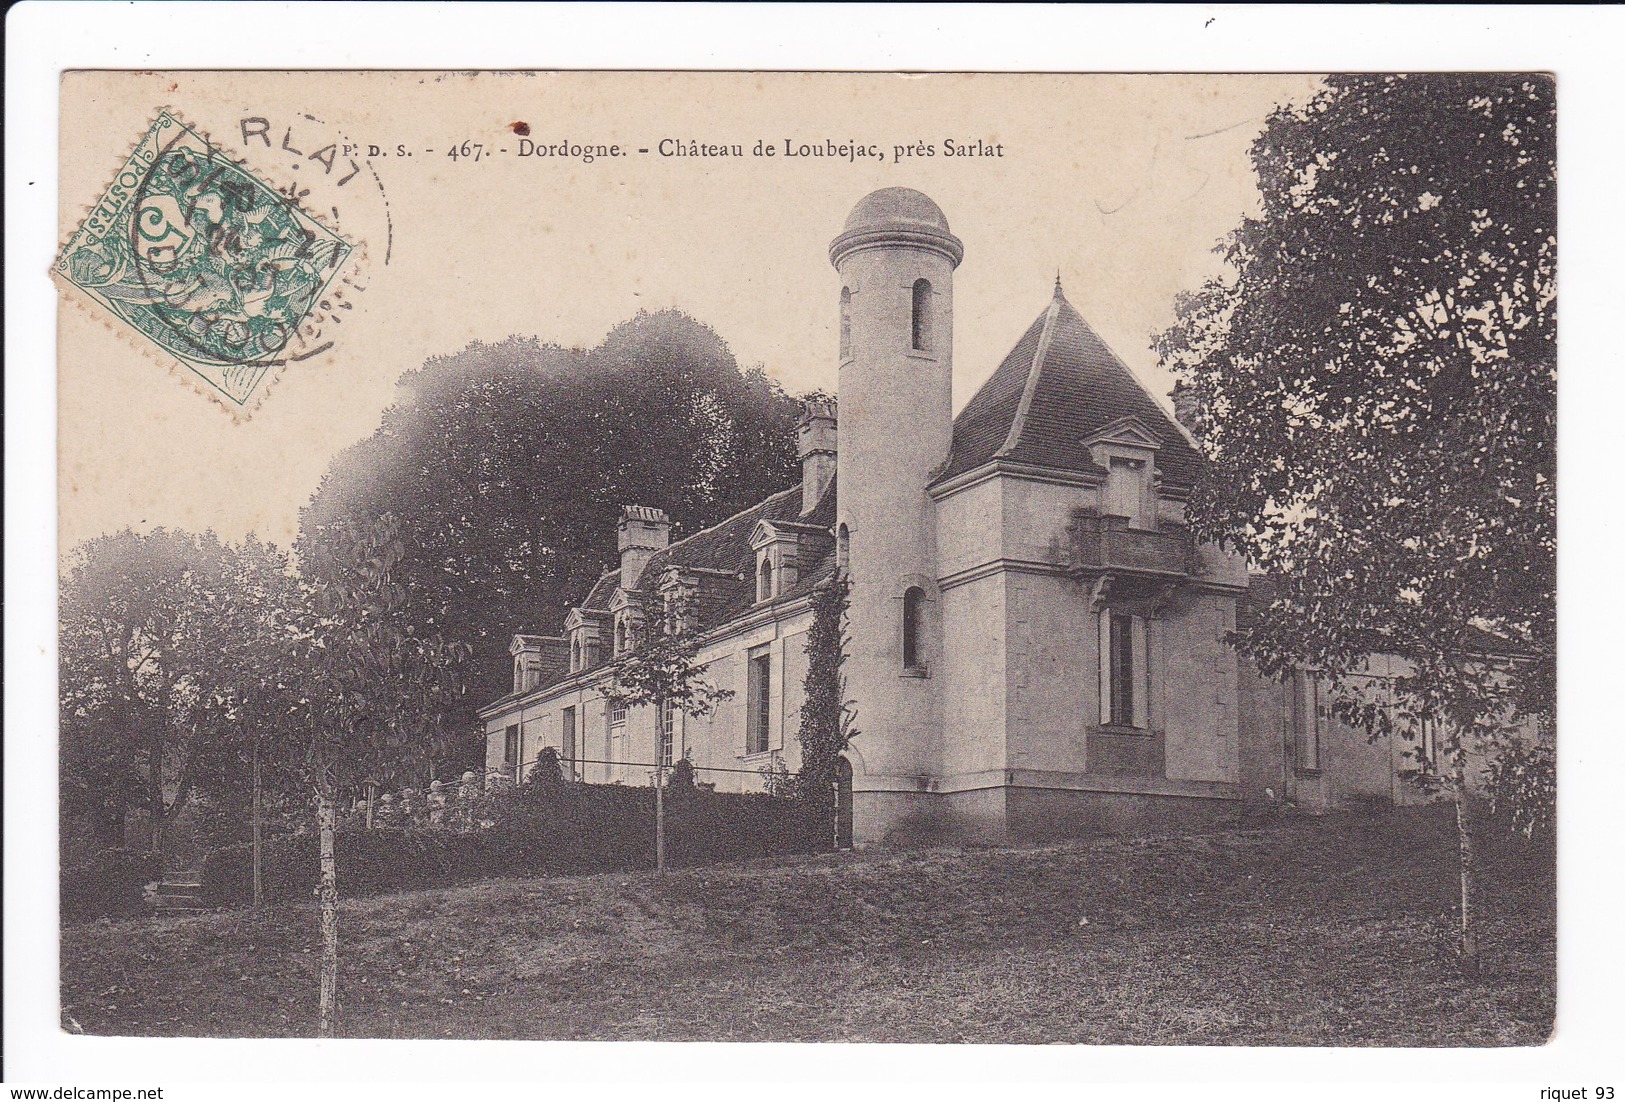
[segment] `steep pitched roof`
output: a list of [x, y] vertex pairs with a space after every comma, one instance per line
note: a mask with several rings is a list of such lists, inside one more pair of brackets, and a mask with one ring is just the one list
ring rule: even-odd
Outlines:
[[1100, 472], [1081, 440], [1114, 422], [1134, 416], [1162, 441], [1155, 462], [1166, 484], [1189, 487], [1197, 477], [1202, 459], [1172, 419], [1065, 298], [1058, 282], [1053, 300], [1017, 342], [1011, 352], [955, 419], [949, 460], [935, 480], [935, 485], [997, 459], [1070, 471]]
[[[652, 555], [641, 576], [637, 589], [653, 608], [663, 573], [673, 566], [699, 573], [695, 611], [704, 630], [720, 627], [756, 606], [754, 595], [755, 552], [750, 547], [751, 534], [761, 520], [789, 526], [803, 533], [801, 565], [796, 586], [774, 599], [774, 604], [807, 594], [835, 570], [835, 541], [832, 535], [819, 536], [815, 529], [827, 532], [836, 518], [836, 488], [832, 482], [809, 515], [801, 517], [802, 488], [799, 484], [772, 496], [710, 528], [696, 532]], [[605, 617], [620, 586], [620, 570], [612, 570], [601, 576], [578, 606], [590, 616]], [[567, 660], [544, 677], [544, 689], [570, 677]], [[611, 660], [606, 652], [591, 669], [601, 668]]]
[[[835, 522], [835, 488], [832, 483], [808, 517], [801, 517], [802, 487], [798, 484], [753, 506], [708, 529], [696, 533], [653, 555], [642, 576], [639, 589], [651, 594], [656, 590], [661, 573], [673, 566], [713, 573], [699, 596], [701, 626], [706, 629], [718, 627], [754, 606], [755, 553], [749, 543], [756, 525], [763, 520], [796, 527], [815, 526], [824, 530]], [[778, 599], [789, 599], [807, 592], [833, 569], [834, 539], [827, 537], [821, 541], [811, 539], [813, 555], [800, 566], [797, 585]]]
[[608, 611], [609, 603], [620, 584], [620, 570], [615, 569], [601, 576], [578, 607], [589, 610]]

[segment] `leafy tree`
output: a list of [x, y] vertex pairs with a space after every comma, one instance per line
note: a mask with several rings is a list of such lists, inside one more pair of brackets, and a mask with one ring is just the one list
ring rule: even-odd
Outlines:
[[295, 690], [287, 698], [297, 724], [306, 730], [305, 759], [315, 791], [320, 860], [319, 907], [322, 947], [318, 1034], [332, 1037], [336, 1027], [339, 936], [337, 918], [336, 809], [340, 787], [367, 777], [377, 778], [386, 789], [395, 788], [443, 752], [447, 741], [447, 713], [464, 691], [461, 675], [470, 654], [466, 644], [446, 639], [433, 625], [441, 617], [413, 602], [409, 588], [395, 577], [407, 554], [400, 523], [388, 514], [368, 524], [343, 524], [339, 538], [324, 545], [309, 563], [310, 601], [306, 623], [289, 654], [284, 685]]
[[143, 535], [128, 531], [88, 541], [74, 550], [62, 585], [60, 609], [60, 735], [63, 812], [88, 819], [101, 846], [123, 845], [126, 816], [133, 809], [148, 814], [147, 849], [162, 855], [166, 831], [199, 788], [215, 784], [252, 734], [242, 715], [247, 672], [259, 667], [273, 641], [274, 626], [265, 616], [293, 584], [284, 555], [251, 537], [240, 546], [223, 545], [213, 534], [198, 535], [159, 529]]
[[633, 639], [633, 646], [615, 658], [609, 666], [610, 679], [600, 692], [610, 706], [625, 707], [646, 706], [652, 708], [657, 728], [656, 766], [656, 868], [662, 870], [665, 866], [664, 806], [665, 756], [660, 743], [668, 709], [696, 717], [711, 715], [719, 704], [734, 696], [733, 691], [717, 687], [706, 673], [706, 665], [698, 660], [699, 634], [680, 595], [664, 603], [661, 616]]
[[799, 406], [758, 368], [742, 372], [716, 332], [676, 311], [641, 314], [617, 327], [592, 350], [568, 349], [520, 337], [431, 360], [402, 378], [397, 399], [375, 434], [335, 459], [303, 519], [297, 554], [301, 559], [340, 534], [344, 522], [398, 515], [408, 550], [394, 576], [446, 616], [435, 627], [475, 647], [464, 717], [473, 728], [473, 708], [508, 691], [506, 648], [512, 633], [550, 629], [614, 561], [619, 506], [632, 502], [665, 509], [679, 534], [715, 523], [796, 481], [794, 426]]
[[792, 792], [805, 803], [809, 820], [817, 826], [819, 839], [834, 840], [835, 788], [838, 778], [839, 758], [858, 732], [854, 727], [855, 713], [851, 702], [846, 698], [841, 668], [846, 658], [845, 616], [851, 582], [842, 574], [815, 589], [812, 600], [813, 618], [806, 644], [809, 659], [798, 737], [801, 749], [801, 767]]
[[[1346, 719], [1414, 735], [1427, 722], [1439, 732], [1435, 760], [1417, 759], [1418, 779], [1451, 794], [1458, 804], [1462, 961], [1475, 966], [1472, 833], [1466, 807], [1469, 753], [1505, 749], [1507, 725], [1519, 714], [1551, 719], [1555, 660], [1555, 111], [1553, 83], [1543, 75], [1333, 76], [1309, 103], [1275, 110], [1251, 150], [1263, 204], [1220, 245], [1230, 272], [1180, 301], [1176, 323], [1158, 339], [1161, 360], [1179, 379], [1175, 397], [1212, 459], [1188, 506], [1196, 533], [1241, 551], [1270, 576], [1270, 597], [1237, 641], [1269, 674], [1310, 667], [1329, 685], [1334, 710]], [[1402, 674], [1390, 682], [1372, 682], [1367, 657], [1379, 653], [1403, 659]], [[1523, 792], [1550, 791], [1536, 778]]]

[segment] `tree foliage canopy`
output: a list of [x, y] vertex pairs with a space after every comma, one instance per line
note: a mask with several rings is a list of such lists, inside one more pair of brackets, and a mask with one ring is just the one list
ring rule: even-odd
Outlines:
[[160, 849], [163, 832], [195, 791], [222, 784], [248, 739], [249, 688], [241, 672], [258, 667], [275, 643], [274, 609], [285, 607], [294, 586], [284, 555], [251, 537], [238, 547], [224, 544], [211, 533], [200, 535], [157, 529], [143, 535], [128, 531], [87, 541], [73, 551], [62, 585], [60, 607], [60, 741], [63, 811], [89, 821], [103, 845], [121, 844], [126, 812], [137, 809], [149, 814], [151, 848]]
[[793, 429], [799, 406], [759, 369], [742, 372], [716, 332], [676, 311], [641, 314], [617, 327], [592, 350], [568, 349], [518, 337], [432, 360], [402, 378], [398, 397], [375, 434], [335, 459], [305, 516], [297, 549], [300, 560], [334, 538], [344, 522], [392, 514], [399, 517], [407, 551], [393, 574], [399, 583], [445, 609], [444, 633], [474, 646], [467, 709], [508, 692], [505, 654], [512, 633], [553, 630], [601, 573], [615, 565], [615, 531], [621, 504], [642, 504], [666, 510], [679, 534], [710, 525], [793, 483], [797, 471]]
[[633, 646], [614, 658], [609, 667], [610, 679], [599, 690], [611, 706], [625, 707], [654, 706], [658, 718], [667, 707], [694, 717], [706, 717], [734, 695], [732, 691], [718, 687], [707, 673], [707, 664], [698, 660], [700, 634], [690, 626], [686, 602], [680, 596], [667, 603], [633, 640]]
[[422, 607], [395, 574], [407, 554], [398, 519], [387, 514], [367, 523], [346, 522], [312, 558], [308, 619], [297, 640], [289, 678], [310, 735], [311, 756], [322, 773], [317, 783], [375, 781], [387, 788], [423, 781], [420, 769], [445, 753], [449, 734], [447, 715], [462, 696], [470, 647], [435, 628], [437, 609]]
[[[1335, 681], [1375, 651], [1403, 656], [1415, 670], [1400, 687], [1416, 716], [1448, 717], [1459, 730], [1492, 729], [1511, 702], [1534, 714], [1550, 714], [1555, 638], [1555, 100], [1551, 79], [1487, 74], [1334, 76], [1309, 103], [1275, 111], [1252, 149], [1263, 205], [1220, 245], [1230, 273], [1184, 298], [1158, 349], [1212, 462], [1189, 504], [1189, 520], [1200, 535], [1229, 544], [1271, 575], [1272, 598], [1240, 640], [1270, 673], [1292, 665], [1316, 665]], [[1511, 677], [1503, 664], [1465, 661], [1489, 648], [1528, 656]]]

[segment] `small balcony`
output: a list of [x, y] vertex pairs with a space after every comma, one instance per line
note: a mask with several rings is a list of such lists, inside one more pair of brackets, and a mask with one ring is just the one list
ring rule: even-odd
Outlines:
[[1061, 545], [1064, 564], [1069, 570], [1183, 577], [1197, 573], [1198, 563], [1195, 545], [1188, 532], [1181, 528], [1146, 530], [1129, 528], [1127, 518], [1079, 512], [1074, 514]]

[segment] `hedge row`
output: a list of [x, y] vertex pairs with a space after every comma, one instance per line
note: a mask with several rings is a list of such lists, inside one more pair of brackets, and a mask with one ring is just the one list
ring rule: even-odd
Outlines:
[[[335, 842], [341, 895], [354, 896], [449, 885], [492, 877], [621, 871], [654, 867], [654, 793], [652, 788], [577, 784], [544, 796], [520, 788], [497, 803], [491, 825], [465, 833], [450, 830], [340, 829]], [[667, 859], [671, 866], [690, 866], [827, 849], [808, 828], [802, 807], [794, 801], [765, 795], [674, 789], [666, 797]], [[262, 848], [262, 887], [269, 900], [309, 899], [319, 878], [317, 838], [310, 833], [268, 841]], [[203, 862], [204, 901], [218, 905], [252, 900], [252, 848], [240, 845], [214, 850]]]
[[150, 853], [126, 848], [116, 848], [101, 852], [80, 865], [63, 868], [60, 883], [61, 917], [69, 921], [130, 913], [142, 907], [145, 885], [161, 878], [160, 860]]

